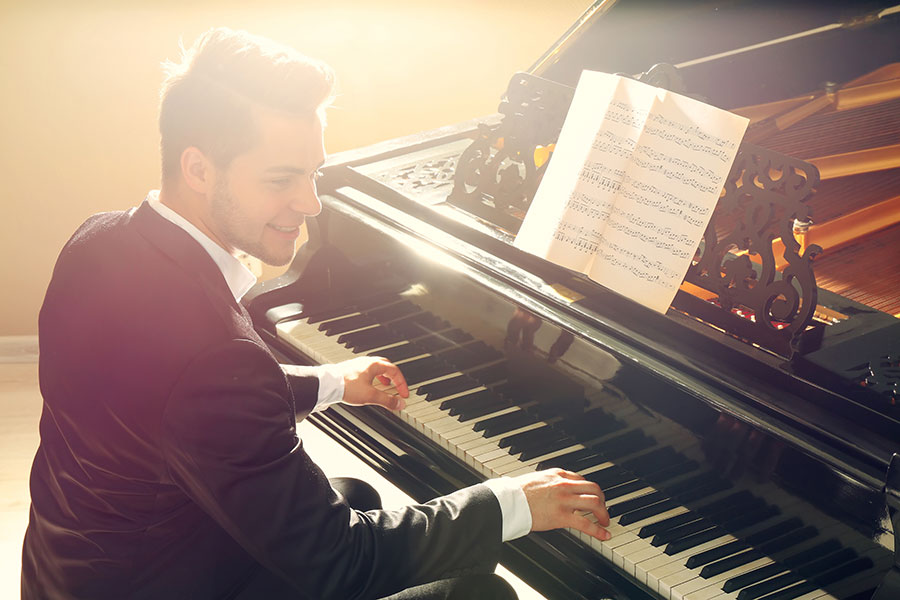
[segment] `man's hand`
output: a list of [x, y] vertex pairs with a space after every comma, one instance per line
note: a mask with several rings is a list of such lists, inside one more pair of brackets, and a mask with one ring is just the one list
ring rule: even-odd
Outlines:
[[[573, 528], [601, 540], [610, 540], [610, 534], [604, 527], [609, 525], [609, 515], [605, 505], [605, 497], [599, 486], [577, 474], [557, 468], [525, 474], [513, 479], [521, 485], [527, 499], [532, 517], [532, 531], [543, 531], [566, 527]], [[592, 514], [596, 519], [589, 518]]]
[[391, 410], [399, 410], [405, 407], [405, 403], [403, 399], [409, 396], [408, 386], [399, 368], [382, 357], [358, 357], [335, 365], [344, 382], [344, 394], [341, 402], [353, 405], [379, 405]]

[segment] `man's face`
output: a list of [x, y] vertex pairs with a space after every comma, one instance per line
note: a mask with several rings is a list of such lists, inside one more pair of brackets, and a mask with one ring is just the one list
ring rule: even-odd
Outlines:
[[229, 251], [241, 250], [271, 265], [285, 265], [291, 261], [295, 252], [295, 244], [305, 217], [317, 215], [322, 208], [316, 190], [316, 177], [325, 157], [322, 122], [319, 117], [295, 117], [263, 109], [255, 109], [254, 116], [257, 124], [258, 142], [255, 147], [235, 158], [227, 168], [217, 170], [214, 189], [210, 199], [207, 226], [216, 239]]

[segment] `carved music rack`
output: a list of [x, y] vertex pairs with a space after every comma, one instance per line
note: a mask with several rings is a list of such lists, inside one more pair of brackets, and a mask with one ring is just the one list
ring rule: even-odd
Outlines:
[[[814, 165], [745, 142], [741, 145], [720, 198], [684, 281], [701, 294], [679, 290], [672, 307], [786, 357], [816, 349], [822, 340], [822, 325], [812, 321], [818, 298], [812, 259], [822, 250], [817, 246], [802, 247], [795, 236], [812, 222], [808, 203], [820, 178]], [[572, 100], [574, 88], [524, 73], [517, 73], [512, 79], [498, 109], [503, 119], [495, 126], [480, 124], [477, 135], [458, 160], [449, 202], [515, 233], [536, 191]], [[680, 93], [685, 91], [675, 67], [659, 64], [635, 79]], [[775, 247], [782, 253], [776, 259]]]

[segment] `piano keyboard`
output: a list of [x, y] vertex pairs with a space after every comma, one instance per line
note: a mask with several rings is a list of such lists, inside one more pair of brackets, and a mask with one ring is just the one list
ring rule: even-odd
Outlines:
[[382, 356], [399, 365], [411, 389], [407, 404], [397, 417], [487, 478], [516, 475], [555, 466], [577, 472], [602, 486], [610, 513], [612, 538], [604, 542], [572, 530], [581, 541], [662, 598], [674, 600], [829, 600], [850, 597], [875, 588], [892, 558], [886, 551], [770, 484], [743, 488], [705, 468], [702, 454], [691, 434], [636, 407], [630, 400], [608, 388], [587, 392], [583, 398], [554, 398], [552, 413], [549, 403], [513, 394], [503, 353], [398, 295], [361, 300], [350, 306], [308, 311], [277, 325], [278, 337], [320, 364], [338, 362], [364, 354]]

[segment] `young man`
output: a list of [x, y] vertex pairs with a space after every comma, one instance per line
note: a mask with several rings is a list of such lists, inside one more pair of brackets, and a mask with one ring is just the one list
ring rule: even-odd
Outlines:
[[[296, 417], [335, 401], [400, 408], [409, 392], [399, 368], [383, 359], [363, 358], [319, 368], [281, 367], [256, 334], [239, 299], [256, 281], [233, 255], [241, 250], [272, 264], [289, 263], [304, 218], [320, 212], [315, 179], [324, 159], [323, 112], [332, 92], [332, 73], [325, 66], [270, 41], [219, 28], [204, 35], [170, 73], [163, 90], [160, 116], [163, 185], [135, 210], [91, 216], [60, 253], [40, 315], [41, 443], [33, 465], [31, 517], [23, 549], [22, 598], [379, 598], [405, 590], [403, 597], [443, 597], [482, 581], [473, 574], [493, 572], [501, 543], [532, 531], [571, 526], [604, 539], [608, 517], [600, 488], [575, 474], [557, 470], [491, 481], [400, 511], [353, 510], [304, 451], [295, 431]], [[394, 395], [375, 389], [375, 381], [393, 384]], [[481, 593], [494, 595], [496, 582], [487, 581]], [[599, 524], [582, 515], [593, 512]]]

